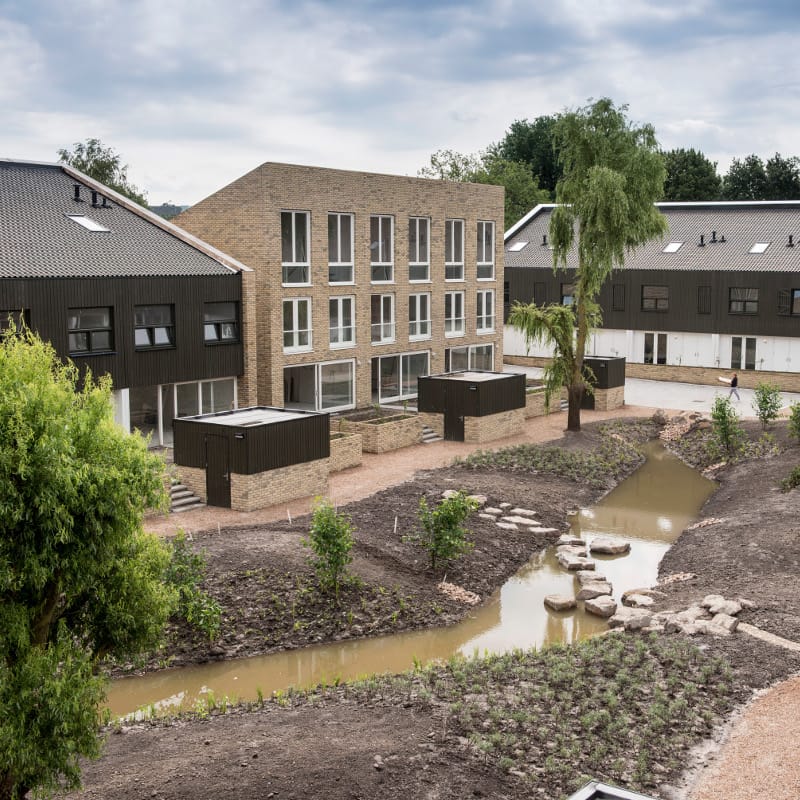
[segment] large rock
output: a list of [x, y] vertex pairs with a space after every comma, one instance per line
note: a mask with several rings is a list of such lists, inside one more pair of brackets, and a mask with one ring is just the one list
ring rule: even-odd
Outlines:
[[713, 615], [722, 614], [730, 616], [734, 616], [740, 613], [743, 607], [736, 601], [723, 599], [721, 602], [716, 602], [708, 606], [708, 611]]
[[556, 611], [561, 611], [570, 610], [576, 607], [577, 604], [575, 598], [562, 595], [548, 595], [544, 597], [544, 603], [546, 607]]
[[580, 587], [590, 582], [607, 582], [607, 578], [593, 570], [581, 570], [574, 573]]
[[640, 630], [644, 628], [650, 627], [653, 623], [652, 615], [646, 610], [631, 608], [622, 606], [616, 609], [616, 612], [609, 619], [609, 626], [613, 628], [623, 628], [626, 630]]
[[611, 595], [612, 591], [612, 585], [605, 581], [586, 582], [580, 589], [577, 595], [577, 600], [589, 600], [597, 597]]
[[630, 543], [628, 542], [602, 537], [598, 537], [590, 540], [590, 552], [594, 554], [615, 555], [627, 554], [630, 550]]
[[556, 550], [557, 555], [564, 554], [585, 557], [587, 556], [587, 552], [585, 546], [571, 545], [559, 545]]
[[605, 618], [609, 618], [614, 614], [617, 609], [617, 604], [610, 596], [602, 596], [585, 601], [585, 609], [588, 613]]
[[634, 592], [624, 594], [622, 598], [623, 605], [634, 608], [649, 608], [654, 605], [655, 601], [652, 597], [642, 594]]
[[588, 570], [593, 570], [595, 567], [595, 562], [591, 559], [574, 555], [567, 553], [559, 553], [557, 557], [558, 562], [563, 568], [569, 571]]
[[736, 617], [723, 613], [718, 613], [712, 618], [711, 623], [716, 626], [724, 628], [731, 633], [735, 631], [738, 626], [739, 622]]
[[564, 534], [559, 537], [556, 543], [557, 546], [569, 545], [578, 546], [583, 546], [585, 549], [585, 542], [581, 539], [570, 534]]

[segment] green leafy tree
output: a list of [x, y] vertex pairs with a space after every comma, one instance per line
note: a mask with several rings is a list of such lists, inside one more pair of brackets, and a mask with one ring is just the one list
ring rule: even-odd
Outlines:
[[790, 436], [799, 441], [800, 441], [800, 403], [796, 402], [791, 404], [789, 418], [788, 427]]
[[96, 672], [103, 657], [130, 658], [158, 644], [168, 615], [176, 608], [176, 591], [162, 581], [170, 552], [156, 537], [142, 533], [143, 512], [164, 503], [163, 461], [149, 452], [142, 437], [128, 434], [114, 423], [109, 380], [87, 377], [80, 389], [77, 368], [60, 363], [53, 348], [25, 329], [18, 335], [8, 331], [0, 341], [0, 800], [22, 799], [29, 790], [43, 794], [80, 784], [79, 758], [98, 755], [98, 704], [104, 696], [104, 680]]
[[719, 199], [722, 181], [717, 172], [716, 162], [712, 162], [702, 153], [694, 149], [679, 148], [663, 153], [666, 171], [666, 177], [664, 187], [664, 201], [711, 201]]
[[[603, 284], [614, 268], [624, 265], [625, 253], [666, 232], [666, 221], [653, 204], [663, 193], [665, 170], [652, 125], [633, 126], [626, 117], [627, 106], [616, 107], [611, 100], [604, 98], [578, 110], [564, 113], [555, 124], [554, 137], [564, 173], [557, 186], [557, 205], [551, 218], [550, 236], [553, 247], [554, 270], [566, 266], [569, 253], [577, 246], [578, 266], [574, 281], [575, 337], [571, 356], [560, 368], [568, 394], [568, 430], [580, 431], [580, 406], [585, 387], [584, 356], [590, 330], [600, 322], [600, 309], [596, 299]], [[526, 324], [524, 308], [519, 308], [514, 316], [515, 327], [533, 332], [537, 323]]]
[[764, 382], [759, 382], [755, 388], [752, 405], [757, 417], [761, 421], [763, 429], [767, 427], [776, 419], [777, 420], [782, 404], [779, 386]]
[[496, 146], [497, 155], [509, 161], [523, 163], [528, 166], [539, 187], [547, 192], [549, 201], [555, 196], [556, 185], [562, 174], [562, 166], [558, 158], [554, 132], [558, 117], [546, 115], [538, 117], [531, 122], [526, 119], [513, 122], [503, 138]]
[[472, 182], [475, 174], [482, 166], [480, 157], [472, 154], [464, 154], [448, 149], [442, 149], [430, 155], [430, 164], [420, 169], [418, 175], [425, 178], [463, 182]]
[[320, 499], [316, 503], [313, 511], [311, 528], [308, 539], [304, 540], [304, 544], [312, 549], [314, 556], [311, 561], [321, 588], [325, 591], [332, 591], [338, 600], [340, 588], [347, 574], [347, 567], [352, 561], [353, 531], [350, 519], [347, 515], [338, 513], [329, 501]]
[[728, 458], [733, 457], [742, 450], [745, 440], [745, 433], [741, 426], [739, 417], [728, 397], [717, 396], [711, 409], [712, 429], [716, 442], [719, 447]]
[[64, 149], [58, 149], [59, 161], [73, 167], [132, 200], [142, 206], [147, 206], [146, 194], [130, 183], [127, 175], [128, 165], [122, 163], [121, 156], [110, 147], [104, 146], [101, 141], [95, 138], [88, 138], [85, 143], [77, 142], [73, 144], [72, 150]]
[[420, 500], [418, 516], [422, 530], [408, 538], [421, 544], [427, 551], [431, 560], [431, 567], [434, 571], [440, 563], [450, 561], [471, 550], [473, 545], [468, 538], [469, 533], [463, 524], [469, 516], [479, 505], [464, 492], [455, 492], [441, 501], [435, 508], [431, 509], [423, 496]]
[[762, 200], [767, 199], [767, 178], [764, 163], [758, 155], [752, 154], [741, 160], [734, 158], [722, 182], [722, 199], [731, 201], [740, 200]]
[[767, 160], [765, 167], [765, 171], [767, 187], [765, 199], [772, 200], [793, 200], [800, 199], [800, 160], [795, 156], [785, 158], [776, 152], [774, 156]]

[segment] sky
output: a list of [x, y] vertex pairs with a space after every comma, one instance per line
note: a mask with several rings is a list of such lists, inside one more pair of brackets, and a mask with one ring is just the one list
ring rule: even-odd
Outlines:
[[194, 204], [267, 160], [413, 176], [440, 148], [473, 154], [500, 140], [512, 122], [581, 107], [602, 96], [627, 106], [631, 122], [653, 124], [662, 148], [699, 148], [724, 174], [734, 157], [800, 154], [800, 4], [795, 0], [526, 0], [391, 0], [225, 0], [0, 0], [0, 157], [55, 162], [58, 150], [95, 137], [121, 155], [131, 181], [154, 203]]

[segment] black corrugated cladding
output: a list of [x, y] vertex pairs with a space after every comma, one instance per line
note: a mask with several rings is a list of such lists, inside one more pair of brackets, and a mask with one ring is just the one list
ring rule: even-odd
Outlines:
[[418, 408], [420, 412], [454, 414], [461, 417], [479, 417], [525, 407], [526, 375], [519, 373], [480, 373], [493, 375], [492, 379], [472, 381], [458, 377], [451, 377], [459, 373], [427, 376], [418, 378]]
[[626, 361], [625, 357], [605, 357], [593, 356], [584, 358], [584, 364], [590, 368], [594, 374], [595, 379], [592, 383], [595, 388], [602, 389], [616, 388], [625, 384], [625, 373]]
[[231, 472], [239, 474], [251, 474], [330, 457], [330, 418], [328, 413], [291, 411], [292, 418], [285, 420], [252, 425], [237, 425], [234, 421], [230, 425], [206, 420], [239, 413], [235, 411], [173, 419], [174, 443], [174, 460], [177, 465], [200, 468], [206, 468], [206, 434], [224, 435], [228, 441]]
[[[71, 358], [81, 370], [90, 369], [95, 376], [110, 374], [115, 387], [132, 387], [237, 376], [243, 373], [243, 347], [241, 341], [241, 274], [233, 273], [229, 275], [203, 276], [68, 278], [43, 278], [19, 280], [0, 280], [0, 311], [27, 311], [29, 326], [53, 345], [61, 359]], [[70, 355], [68, 345], [68, 312], [70, 308], [112, 307], [113, 353]], [[170, 305], [174, 307], [175, 347], [137, 350], [134, 343], [134, 310], [138, 305]], [[237, 302], [239, 309], [240, 342], [208, 345], [204, 340], [203, 321], [204, 305], [208, 302]]]

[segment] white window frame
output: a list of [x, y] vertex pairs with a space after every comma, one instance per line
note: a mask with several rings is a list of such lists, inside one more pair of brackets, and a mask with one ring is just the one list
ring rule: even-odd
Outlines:
[[[311, 221], [309, 211], [281, 210], [280, 215], [282, 286], [306, 286], [311, 285], [310, 235]], [[299, 215], [305, 217], [306, 223], [306, 260], [297, 260], [295, 231], [296, 227], [296, 220]], [[283, 260], [283, 214], [291, 215], [292, 243], [292, 254], [294, 258], [289, 261]], [[305, 266], [305, 281], [287, 281], [287, 268], [300, 268]]]
[[[431, 293], [417, 293], [409, 295], [409, 311], [408, 315], [409, 325], [409, 340], [412, 341], [431, 339], [432, 335], [431, 322]], [[423, 304], [422, 298], [425, 298], [426, 310], [420, 308]]]
[[[409, 217], [409, 283], [430, 283], [430, 243], [431, 221], [429, 217]], [[421, 223], [424, 223], [426, 230], [426, 244], [424, 253], [420, 253], [420, 240], [419, 231]], [[411, 278], [412, 268], [420, 268], [425, 267], [425, 277], [421, 278]], [[411, 252], [411, 233], [412, 227], [416, 230], [416, 253]]]
[[476, 332], [480, 334], [494, 333], [495, 329], [495, 294], [494, 290], [478, 290], [477, 297]]
[[[383, 284], [394, 283], [394, 217], [390, 215], [384, 215], [372, 214], [370, 218], [370, 276], [372, 284]], [[388, 221], [389, 227], [389, 253], [382, 252], [384, 226]], [[372, 226], [373, 220], [378, 220], [378, 242], [372, 242]], [[375, 279], [376, 268], [382, 270], [388, 267], [389, 278]], [[376, 248], [372, 248], [374, 244], [378, 244]]]
[[[356, 342], [356, 305], [354, 296], [331, 296], [329, 300], [329, 346], [331, 350], [349, 348], [355, 346]], [[349, 303], [351, 324], [347, 326], [343, 325], [343, 307], [345, 303]], [[336, 304], [335, 317], [331, 312], [331, 303]], [[334, 342], [334, 332], [339, 333], [339, 340]], [[350, 339], [342, 338], [349, 331]]]
[[[377, 295], [371, 295], [370, 304], [371, 344], [376, 346], [395, 342], [395, 299], [394, 294], [381, 294]], [[374, 322], [372, 316], [372, 302], [375, 297], [380, 298], [381, 318], [380, 322]], [[388, 306], [390, 321], [385, 320], [385, 312]]]
[[[464, 267], [465, 263], [464, 254], [464, 237], [465, 221], [462, 219], [445, 219], [445, 281], [464, 281]], [[456, 243], [460, 238], [460, 260], [456, 260]], [[460, 236], [456, 236], [457, 230], [460, 231]], [[453, 273], [457, 273], [455, 277]]]
[[486, 344], [476, 344], [447, 348], [449, 354], [446, 358], [446, 368], [450, 371], [455, 371], [452, 364], [452, 356], [453, 352], [461, 354], [466, 352], [467, 360], [467, 370], [479, 369], [475, 365], [475, 358], [477, 349], [489, 348], [491, 355], [491, 363], [494, 364], [494, 343], [488, 343]]
[[[312, 299], [308, 297], [302, 297], [298, 298], [284, 298], [282, 302], [282, 333], [283, 353], [307, 352], [313, 349]], [[299, 308], [301, 303], [307, 304], [307, 311], [308, 329], [307, 327], [308, 340], [307, 344], [297, 344], [301, 334], [305, 331], [299, 328]], [[288, 303], [292, 306], [292, 329], [286, 329], [285, 324], [286, 313], [285, 308]], [[286, 334], [291, 332], [294, 344], [286, 346]]]
[[[477, 225], [477, 264], [476, 268], [477, 280], [482, 281], [495, 280], [495, 226], [493, 221], [478, 220]], [[489, 253], [486, 252], [487, 247], [485, 239], [487, 227], [490, 232], [490, 242], [488, 246]]]
[[430, 351], [426, 350], [409, 352], [395, 353], [389, 355], [376, 357], [378, 362], [378, 373], [380, 376], [380, 362], [386, 359], [398, 359], [398, 394], [383, 396], [379, 379], [378, 384], [378, 403], [395, 402], [401, 400], [414, 398], [418, 396], [418, 392], [403, 393], [403, 387], [406, 369], [405, 368], [407, 359], [424, 355], [426, 358], [426, 375], [430, 375]]
[[445, 292], [445, 338], [461, 337], [465, 335], [465, 291], [452, 291], [450, 292]]
[[[329, 360], [318, 363], [315, 376], [315, 400], [316, 410], [322, 412], [333, 412], [355, 408], [357, 395], [356, 390], [357, 372], [355, 363], [355, 359], [344, 359], [342, 360]], [[347, 405], [323, 407], [322, 400], [322, 371], [324, 367], [339, 364], [349, 364], [351, 369], [352, 387], [352, 402]]]
[[[354, 215], [350, 213], [328, 212], [328, 243], [329, 241], [328, 264], [329, 268], [328, 279], [329, 284], [334, 285], [339, 285], [354, 284], [354, 232], [355, 222]], [[341, 225], [342, 218], [348, 218], [350, 221], [350, 260], [341, 260], [341, 244], [342, 240]], [[345, 268], [349, 266], [349, 279], [345, 280], [331, 280], [331, 268]], [[330, 243], [330, 225], [332, 217], [336, 219], [336, 237], [337, 253], [331, 252]]]

